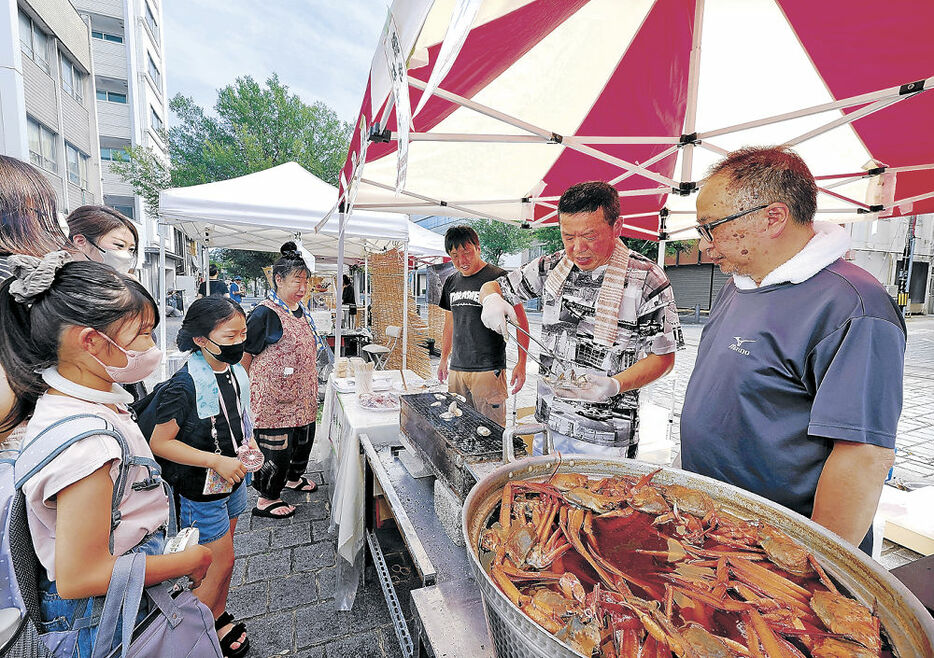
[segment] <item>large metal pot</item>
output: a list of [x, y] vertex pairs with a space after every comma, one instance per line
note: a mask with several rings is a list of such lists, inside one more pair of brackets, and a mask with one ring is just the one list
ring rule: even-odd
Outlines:
[[[809, 548], [830, 575], [846, 588], [851, 595], [875, 611], [896, 654], [901, 658], [918, 658], [934, 656], [934, 620], [918, 600], [880, 565], [832, 533], [806, 518], [761, 497], [712, 479], [673, 468], [665, 468], [653, 478], [653, 483], [685, 485], [707, 493], [720, 503], [725, 510], [740, 518], [764, 520], [777, 526]], [[488, 625], [498, 657], [505, 658], [573, 657], [579, 654], [526, 617], [497, 587], [480, 564], [477, 551], [480, 534], [501, 497], [503, 487], [508, 481], [542, 479], [554, 472], [557, 460], [549, 455], [506, 464], [483, 478], [468, 495], [463, 508], [463, 530], [471, 568], [482, 594]], [[595, 458], [583, 455], [564, 455], [558, 472], [581, 473], [596, 477], [615, 476], [642, 476], [658, 466], [632, 460]]]

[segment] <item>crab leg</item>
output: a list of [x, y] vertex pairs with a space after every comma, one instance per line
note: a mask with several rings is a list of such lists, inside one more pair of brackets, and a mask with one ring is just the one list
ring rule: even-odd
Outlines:
[[505, 573], [503, 569], [497, 566], [493, 566], [490, 571], [490, 575], [503, 592], [516, 607], [521, 607], [531, 601], [531, 598], [522, 594]]
[[505, 533], [508, 533], [510, 527], [511, 521], [512, 501], [513, 497], [512, 493], [513, 487], [512, 483], [507, 483], [504, 487], [502, 497], [499, 520], [501, 527]]
[[746, 618], [755, 630], [768, 658], [786, 658], [787, 655], [779, 639], [762, 618], [756, 610], [749, 610]]
[[832, 581], [829, 578], [824, 570], [813, 555], [808, 554], [808, 559], [811, 565], [817, 574], [822, 584], [831, 592], [835, 594], [839, 593]]
[[768, 589], [776, 589], [806, 604], [810, 598], [811, 594], [808, 590], [785, 578], [763, 567], [743, 559], [729, 557], [727, 559], [734, 572], [745, 576], [747, 580], [752, 580], [752, 584], [759, 584]]
[[558, 581], [563, 575], [548, 571], [530, 571], [519, 569], [505, 562], [500, 568], [506, 575], [517, 580], [546, 581]]

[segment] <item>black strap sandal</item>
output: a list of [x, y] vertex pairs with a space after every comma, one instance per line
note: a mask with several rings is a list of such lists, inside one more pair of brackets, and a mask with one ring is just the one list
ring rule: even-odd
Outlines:
[[274, 514], [273, 511], [290, 505], [282, 501], [278, 501], [263, 509], [258, 507], [254, 507], [251, 512], [253, 516], [261, 517], [265, 518], [284, 519], [294, 516], [296, 510], [293, 507], [292, 511], [282, 514]]
[[284, 485], [284, 488], [294, 491], [305, 493], [310, 493], [316, 491], [318, 487], [317, 483], [309, 480], [303, 476], [299, 478], [299, 484], [295, 486]]
[[222, 653], [225, 658], [241, 658], [249, 649], [250, 645], [248, 636], [244, 639], [240, 646], [236, 650], [230, 647], [235, 642], [239, 642], [239, 638], [245, 635], [245, 625], [241, 622], [234, 623], [234, 619], [230, 613], [226, 611], [215, 621], [215, 630], [218, 631], [228, 624], [233, 624], [232, 628], [222, 637], [218, 638]]

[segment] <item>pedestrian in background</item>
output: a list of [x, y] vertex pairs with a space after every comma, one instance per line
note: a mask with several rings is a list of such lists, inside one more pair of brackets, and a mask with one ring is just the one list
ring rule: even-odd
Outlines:
[[238, 304], [242, 303], [243, 290], [242, 287], [242, 277], [238, 275], [234, 277], [233, 281], [229, 284], [229, 294], [231, 299]]
[[206, 292], [207, 289], [204, 281], [201, 283], [198, 290], [198, 297], [215, 296], [229, 297], [229, 290], [227, 284], [218, 278], [219, 274], [219, 268], [214, 264], [209, 265], [209, 276], [210, 292]]

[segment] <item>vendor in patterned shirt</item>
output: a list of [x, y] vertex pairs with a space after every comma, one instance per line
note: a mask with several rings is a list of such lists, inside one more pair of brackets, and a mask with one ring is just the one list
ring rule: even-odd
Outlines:
[[[536, 418], [548, 427], [559, 451], [635, 458], [638, 444], [639, 389], [672, 371], [676, 350], [684, 344], [671, 286], [662, 269], [645, 257], [628, 249], [618, 237], [620, 204], [617, 191], [605, 182], [584, 182], [567, 189], [558, 204], [560, 230], [565, 250], [543, 256], [481, 288], [482, 321], [488, 328], [505, 334], [508, 318], [515, 322], [513, 306], [539, 296], [543, 299], [541, 339], [552, 355], [542, 352]], [[555, 379], [572, 369], [576, 376], [587, 374], [586, 383]]]

